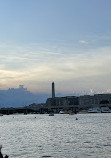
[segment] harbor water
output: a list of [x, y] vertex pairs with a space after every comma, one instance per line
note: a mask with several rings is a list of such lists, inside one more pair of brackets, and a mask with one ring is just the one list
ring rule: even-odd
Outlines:
[[47, 114], [43, 114], [15, 115], [8, 115], [0, 116], [0, 143], [3, 147], [1, 153], [9, 155], [9, 158], [44, 158], [48, 157], [55, 158], [111, 158], [111, 113], [102, 114], [101, 112], [97, 114], [79, 114], [75, 115], [61, 114], [55, 114], [54, 116], [50, 116]]

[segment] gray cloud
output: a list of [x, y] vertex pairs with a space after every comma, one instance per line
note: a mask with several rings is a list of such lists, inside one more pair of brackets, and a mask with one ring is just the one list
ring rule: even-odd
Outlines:
[[[70, 50], [72, 51], [68, 53], [68, 49], [64, 54], [64, 48], [63, 50], [60, 46], [58, 50], [52, 48], [54, 47], [50, 47], [48, 46], [43, 48], [40, 44], [36, 45], [36, 43], [33, 48], [33, 45], [21, 47], [15, 46], [3, 46], [3, 48], [0, 44], [0, 66], [1, 80], [2, 84], [8, 84], [9, 81], [13, 82], [12, 84], [20, 83], [21, 82], [25, 84], [26, 83], [29, 87], [30, 83], [35, 86], [37, 81], [39, 83], [48, 82], [54, 80], [58, 82], [64, 81], [63, 82], [67, 88], [71, 89], [71, 85], [74, 82], [79, 84], [76, 84], [76, 89], [80, 84], [82, 89], [87, 86], [88, 90], [92, 88], [91, 84], [88, 84], [88, 78], [94, 87], [94, 83], [93, 80], [98, 81], [98, 76], [104, 78], [104, 83], [107, 79], [107, 78], [103, 76], [108, 76], [109, 79], [111, 75], [110, 65], [111, 57], [111, 47], [103, 47], [92, 49], [87, 49], [89, 50], [84, 49], [82, 50], [80, 49], [78, 54], [78, 50]], [[81, 80], [83, 80], [85, 84], [81, 84]], [[102, 87], [104, 87], [102, 83], [103, 82], [100, 82]], [[68, 86], [68, 88], [66, 85], [67, 82]], [[45, 84], [44, 87], [45, 89]], [[40, 85], [39, 88], [40, 90]]]

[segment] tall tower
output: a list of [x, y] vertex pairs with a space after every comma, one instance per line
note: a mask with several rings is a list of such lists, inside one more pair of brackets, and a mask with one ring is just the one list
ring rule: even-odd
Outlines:
[[55, 89], [54, 82], [52, 82], [52, 98], [56, 97], [55, 96]]

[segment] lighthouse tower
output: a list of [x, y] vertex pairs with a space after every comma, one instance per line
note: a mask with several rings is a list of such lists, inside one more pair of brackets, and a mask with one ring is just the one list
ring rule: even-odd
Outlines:
[[55, 86], [53, 81], [52, 84], [52, 98], [55, 98]]

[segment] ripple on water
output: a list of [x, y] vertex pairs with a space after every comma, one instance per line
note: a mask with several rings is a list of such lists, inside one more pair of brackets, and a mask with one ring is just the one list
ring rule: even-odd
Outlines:
[[[69, 117], [68, 115], [56, 115], [52, 118], [53, 117], [46, 117], [45, 115], [41, 115], [27, 115], [14, 116], [14, 118], [10, 115], [2, 117], [0, 124], [0, 141], [3, 146], [3, 153], [8, 155], [12, 158], [29, 158], [27, 157], [36, 158], [87, 158], [104, 158], [110, 158], [111, 152], [111, 139], [110, 135], [111, 131], [110, 127], [111, 123], [111, 114], [102, 114], [100, 115], [96, 114], [92, 115], [86, 114], [78, 114], [79, 118], [79, 123], [78, 121], [74, 121], [73, 117]], [[36, 119], [33, 118], [36, 116]]]
[[109, 146], [110, 148], [111, 144], [103, 144], [104, 147], [108, 147]]
[[90, 144], [92, 142], [90, 141], [85, 141], [84, 143]]
[[43, 156], [41, 157], [43, 158], [51, 157], [53, 156], [45, 155]]
[[96, 145], [95, 148], [101, 148], [101, 146]]

